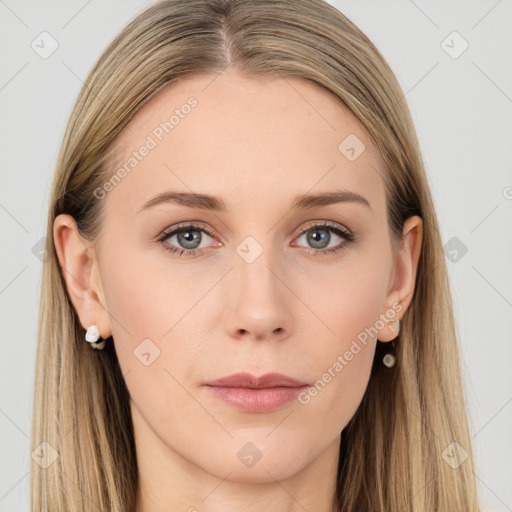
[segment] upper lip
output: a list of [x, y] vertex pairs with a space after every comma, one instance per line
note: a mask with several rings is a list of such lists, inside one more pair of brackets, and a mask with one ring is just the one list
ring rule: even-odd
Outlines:
[[270, 373], [257, 377], [247, 373], [238, 373], [212, 381], [206, 382], [205, 385], [219, 387], [248, 388], [256, 389], [280, 387], [300, 387], [308, 385], [307, 383], [297, 380], [283, 374], [277, 373]]

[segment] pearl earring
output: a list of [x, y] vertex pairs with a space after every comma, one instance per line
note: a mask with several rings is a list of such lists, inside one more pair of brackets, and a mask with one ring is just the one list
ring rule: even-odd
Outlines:
[[396, 328], [391, 325], [390, 324], [389, 328], [391, 331], [399, 333], [400, 329], [400, 320], [398, 319], [396, 319], [396, 324], [397, 322]]
[[[391, 342], [392, 348], [389, 352], [385, 354], [382, 360], [383, 364], [387, 367], [389, 368], [393, 367], [396, 363], [396, 355], [395, 351], [394, 340]], [[400, 321], [398, 318], [396, 321], [396, 328], [391, 325], [389, 327], [390, 330], [397, 333], [397, 335], [400, 331]]]
[[[99, 350], [103, 350], [105, 344], [105, 340], [101, 336], [99, 332], [98, 327], [94, 324], [88, 328], [85, 336], [85, 340], [90, 343], [93, 349]], [[101, 338], [101, 341], [97, 341]]]

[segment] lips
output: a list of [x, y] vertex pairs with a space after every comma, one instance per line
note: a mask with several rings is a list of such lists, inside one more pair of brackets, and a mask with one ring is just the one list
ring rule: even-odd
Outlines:
[[213, 397], [220, 400], [241, 411], [252, 413], [265, 413], [275, 410], [296, 399], [309, 385], [306, 383], [279, 373], [271, 373], [258, 377], [245, 373], [240, 373], [205, 383], [205, 390]]
[[238, 373], [229, 376], [205, 383], [208, 386], [221, 387], [242, 388], [257, 389], [283, 387], [302, 387], [309, 384], [279, 373], [269, 373], [259, 377], [257, 377], [247, 373]]

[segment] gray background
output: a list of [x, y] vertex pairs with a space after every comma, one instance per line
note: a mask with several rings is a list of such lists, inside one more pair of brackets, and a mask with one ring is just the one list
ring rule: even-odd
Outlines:
[[[347, 0], [330, 2], [356, 23], [378, 47], [398, 77], [415, 122], [441, 226], [451, 278], [477, 467], [476, 474], [484, 511], [512, 511], [512, 138], [512, 5], [510, 0], [468, 1], [376, 1]], [[47, 202], [58, 151], [70, 112], [86, 75], [109, 42], [132, 17], [151, 2], [141, 0], [117, 1], [80, 0], [47, 2], [0, 0], [0, 127], [1, 131], [0, 232], [0, 379], [0, 512], [29, 510], [29, 475], [32, 393], [42, 261], [37, 257], [37, 242], [45, 235]], [[55, 52], [44, 60], [30, 45], [45, 30], [59, 43]], [[459, 55], [466, 40], [469, 47]]]

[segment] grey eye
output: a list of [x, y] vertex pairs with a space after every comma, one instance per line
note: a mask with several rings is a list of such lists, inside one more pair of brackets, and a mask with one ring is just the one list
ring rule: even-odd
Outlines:
[[313, 228], [307, 231], [307, 239], [308, 243], [311, 243], [313, 248], [317, 249], [321, 249], [327, 247], [329, 243], [331, 237], [329, 229], [321, 228]]
[[201, 240], [201, 235], [199, 231], [195, 230], [187, 229], [186, 231], [178, 232], [177, 235], [178, 242], [186, 249], [196, 249], [199, 244], [200, 244]]
[[[190, 250], [198, 249], [205, 236], [206, 236], [206, 239], [211, 238], [203, 229], [189, 227], [184, 228], [180, 228], [168, 234], [167, 238], [163, 239], [172, 245], [176, 246], [181, 249]], [[177, 241], [171, 241], [175, 236]]]

